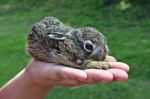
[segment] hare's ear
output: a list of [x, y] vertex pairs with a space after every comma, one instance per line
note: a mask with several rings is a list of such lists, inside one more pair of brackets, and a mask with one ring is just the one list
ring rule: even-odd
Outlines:
[[52, 33], [50, 33], [48, 34], [49, 38], [56, 40], [65, 40], [66, 38], [64, 35], [56, 32]]

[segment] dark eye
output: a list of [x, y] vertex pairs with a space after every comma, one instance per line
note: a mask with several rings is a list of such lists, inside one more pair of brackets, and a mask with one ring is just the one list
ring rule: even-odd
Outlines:
[[95, 46], [90, 40], [88, 40], [84, 42], [84, 50], [88, 52], [92, 52], [94, 50]]

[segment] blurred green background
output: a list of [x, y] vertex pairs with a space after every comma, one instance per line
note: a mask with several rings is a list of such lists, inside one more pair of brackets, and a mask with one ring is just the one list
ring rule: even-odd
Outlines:
[[31, 58], [25, 52], [25, 43], [27, 39], [27, 34], [32, 25], [46, 16], [53, 16], [60, 19], [67, 24], [76, 27], [91, 26], [95, 27], [101, 31], [107, 38], [110, 50], [110, 54], [116, 57], [118, 61], [122, 61], [130, 65], [131, 69], [129, 73], [129, 80], [126, 82], [114, 82], [110, 84], [102, 83], [97, 84], [93, 85], [87, 85], [75, 87], [57, 87], [52, 90], [52, 93], [47, 96], [47, 99], [150, 99], [150, 1], [148, 0], [73, 0], [12, 0], [0, 0], [0, 87], [4, 84], [15, 75], [22, 69], [24, 68], [27, 63]]

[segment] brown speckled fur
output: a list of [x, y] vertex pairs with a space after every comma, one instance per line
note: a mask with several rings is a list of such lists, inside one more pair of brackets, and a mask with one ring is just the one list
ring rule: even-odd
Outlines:
[[109, 62], [103, 62], [104, 59], [108, 52], [108, 49], [106, 40], [103, 34], [102, 34], [97, 30], [96, 29], [91, 27], [77, 28], [73, 28], [64, 24], [60, 21], [57, 19], [53, 17], [46, 17], [41, 21], [33, 25], [32, 29], [31, 30], [28, 35], [27, 51], [32, 57], [38, 60], [60, 64], [70, 67], [74, 68], [83, 69], [91, 68], [100, 69], [105, 69], [110, 68], [110, 64], [107, 63]]

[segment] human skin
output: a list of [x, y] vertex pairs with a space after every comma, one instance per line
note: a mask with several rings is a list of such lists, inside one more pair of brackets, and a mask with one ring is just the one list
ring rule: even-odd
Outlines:
[[31, 60], [28, 64], [26, 68], [24, 69], [19, 73], [11, 80], [6, 84], [5, 84], [1, 90], [0, 95], [0, 99], [44, 99], [44, 98], [52, 88], [53, 87], [57, 85], [58, 86], [78, 86], [84, 84], [93, 84], [103, 82], [109, 82], [109, 83], [113, 81], [120, 80], [124, 81], [128, 79], [128, 75], [127, 72], [129, 71], [129, 67], [127, 64], [120, 62], [116, 62], [116, 59], [110, 56], [106, 56], [106, 61], [109, 61], [112, 66], [112, 69], [105, 70], [95, 69], [90, 69], [82, 70], [71, 68], [64, 66], [58, 65], [51, 63], [46, 63], [41, 61]]

